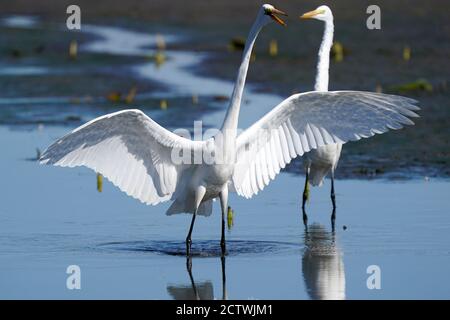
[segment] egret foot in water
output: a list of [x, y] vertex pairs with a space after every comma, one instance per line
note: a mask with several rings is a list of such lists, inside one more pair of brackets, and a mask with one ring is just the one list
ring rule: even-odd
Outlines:
[[192, 274], [192, 258], [189, 256], [188, 256], [186, 261], [187, 271], [191, 282], [191, 286], [196, 300], [200, 300], [200, 297], [196, 286], [195, 281]]
[[306, 230], [307, 232], [308, 226], [308, 219], [305, 208], [303, 207], [302, 206], [303, 222]]
[[186, 239], [186, 255], [189, 257], [191, 253], [191, 246], [192, 242], [191, 237], [193, 229], [194, 223], [195, 223], [196, 213], [194, 213], [192, 219], [188, 235]]
[[224, 255], [223, 254], [221, 258], [222, 276], [222, 300], [227, 300], [226, 282], [226, 268], [225, 270], [226, 264], [226, 259]]
[[186, 259], [186, 267], [189, 274], [192, 275], [192, 258], [191, 256], [187, 256]]
[[331, 175], [331, 198], [333, 206], [333, 214], [336, 208], [336, 201], [334, 185], [334, 170], [332, 170]]
[[334, 233], [335, 229], [335, 225], [336, 213], [336, 208], [334, 207], [332, 212], [331, 219], [332, 230]]
[[220, 245], [221, 247], [222, 255], [223, 257], [226, 253], [226, 243], [224, 237], [223, 239], [221, 239]]
[[191, 252], [191, 248], [192, 240], [189, 238], [187, 238], [186, 241], [186, 256], [189, 257], [190, 257]]

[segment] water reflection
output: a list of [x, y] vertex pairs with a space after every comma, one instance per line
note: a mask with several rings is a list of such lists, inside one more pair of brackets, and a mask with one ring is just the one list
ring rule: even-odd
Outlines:
[[213, 300], [214, 298], [213, 285], [211, 281], [201, 282], [197, 284], [192, 280], [192, 285], [171, 285], [167, 286], [167, 290], [171, 297], [175, 300]]
[[305, 232], [305, 250], [302, 259], [302, 270], [307, 292], [311, 299], [318, 300], [341, 300], [345, 299], [345, 273], [343, 259], [343, 255], [339, 247], [336, 242], [336, 236], [334, 231], [327, 231], [323, 225], [317, 224], [312, 224]]
[[[308, 217], [305, 208], [305, 199], [302, 206], [302, 217], [306, 233], [308, 230]], [[336, 211], [336, 210], [335, 206], [332, 211], [331, 218], [331, 224], [332, 232], [336, 231], [335, 230]]]
[[[167, 290], [171, 297], [176, 300], [215, 300], [213, 285], [211, 281], [205, 281], [196, 283], [193, 275], [192, 268], [192, 257], [188, 257], [186, 263], [186, 267], [188, 275], [190, 280], [190, 284], [170, 285], [167, 286]], [[227, 300], [226, 281], [226, 260], [225, 256], [221, 256], [222, 286], [222, 295], [221, 300]]]

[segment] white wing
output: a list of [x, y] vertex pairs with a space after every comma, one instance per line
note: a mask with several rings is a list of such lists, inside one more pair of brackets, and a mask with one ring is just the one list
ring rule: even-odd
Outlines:
[[350, 91], [337, 91], [333, 92], [309, 92], [293, 95], [285, 100], [237, 137], [237, 163], [233, 176], [234, 187], [239, 195], [249, 198], [261, 190], [294, 158], [323, 145], [357, 140], [386, 132], [390, 129], [399, 129], [406, 125], [415, 124], [407, 117], [419, 117], [412, 110], [419, 110], [415, 100], [399, 96], [368, 92]]
[[202, 150], [203, 141], [193, 141], [179, 136], [163, 128], [139, 110], [125, 110], [97, 118], [76, 129], [53, 144], [44, 152], [40, 160], [41, 164], [51, 164], [64, 167], [86, 166], [103, 175], [124, 192], [133, 197], [147, 204], [155, 204], [169, 199], [174, 192], [182, 172], [187, 166], [173, 163], [171, 155], [173, 149], [179, 149], [193, 153]]

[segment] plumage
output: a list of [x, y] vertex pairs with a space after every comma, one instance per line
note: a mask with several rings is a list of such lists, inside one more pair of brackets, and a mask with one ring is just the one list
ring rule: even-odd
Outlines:
[[[237, 193], [245, 197], [250, 198], [264, 188], [269, 183], [265, 183], [262, 187], [251, 181], [258, 178], [252, 169], [255, 164], [263, 161], [263, 165], [275, 169], [276, 174], [297, 156], [302, 156], [305, 151], [327, 143], [355, 141], [365, 137], [370, 137], [377, 133], [385, 132], [389, 128], [399, 129], [406, 125], [411, 125], [412, 121], [405, 116], [417, 117], [416, 112], [419, 108], [415, 105], [416, 101], [412, 99], [379, 93], [351, 91], [317, 92], [313, 91], [294, 95], [285, 100], [237, 137], [237, 161], [232, 180]], [[270, 153], [273, 147], [278, 158], [261, 156]], [[286, 134], [288, 126], [290, 128], [288, 140]], [[296, 149], [294, 141], [300, 145]]]
[[[334, 182], [334, 174], [338, 164], [344, 141], [355, 140], [386, 132], [390, 129], [399, 129], [406, 125], [414, 124], [408, 117], [417, 117], [415, 111], [419, 110], [414, 105], [415, 101], [391, 95], [387, 100], [375, 94], [368, 94], [363, 97], [355, 98], [368, 107], [375, 104], [376, 108], [367, 108], [362, 113], [360, 108], [355, 113], [330, 107], [326, 116], [330, 119], [339, 119], [341, 111], [346, 113], [347, 124], [356, 130], [352, 132], [348, 132], [343, 135], [328, 131], [322, 127], [320, 136], [325, 141], [320, 140], [318, 148], [313, 149], [304, 155], [304, 165], [306, 173], [302, 208], [305, 209], [305, 204], [309, 197], [309, 190], [308, 185], [321, 186], [325, 177], [330, 173], [331, 179], [331, 198], [334, 209], [336, 205]], [[299, 18], [320, 20], [324, 22], [324, 32], [318, 55], [317, 70], [314, 89], [319, 92], [328, 92], [330, 52], [333, 43], [334, 27], [334, 19], [331, 9], [327, 6], [323, 5], [312, 11], [306, 13]], [[356, 120], [362, 117], [374, 122], [372, 127], [363, 126]], [[306, 225], [307, 218], [305, 211], [303, 211], [303, 219]], [[333, 227], [335, 217], [333, 213], [332, 218]], [[320, 135], [315, 134], [316, 140]], [[349, 102], [349, 106], [354, 105]]]
[[[342, 142], [337, 143], [324, 146], [312, 150], [304, 156], [304, 165], [307, 172], [305, 186], [305, 195], [306, 190], [306, 186], [309, 182], [314, 186], [321, 186], [325, 177], [331, 172], [332, 183], [334, 184], [334, 171], [337, 166], [342, 148]], [[318, 58], [316, 78], [314, 88], [317, 91], [328, 92], [329, 78], [329, 74], [330, 52], [333, 42], [334, 26], [332, 13], [328, 6], [320, 6], [315, 10], [302, 16], [303, 17], [311, 18], [321, 20], [325, 23], [322, 42], [319, 49]], [[364, 135], [355, 134], [355, 137], [363, 137]], [[333, 206], [335, 202], [333, 194], [332, 196]], [[306, 196], [304, 196], [303, 202], [304, 208]]]
[[413, 123], [407, 117], [415, 117], [415, 101], [407, 98], [375, 93], [351, 91], [321, 92], [308, 92], [291, 96], [238, 136], [238, 119], [243, 91], [253, 46], [261, 28], [273, 20], [283, 25], [283, 21], [274, 14], [285, 14], [270, 5], [263, 5], [250, 31], [245, 47], [228, 110], [219, 133], [206, 141], [194, 141], [177, 135], [163, 128], [139, 110], [126, 110], [99, 117], [76, 129], [53, 144], [42, 154], [41, 163], [66, 167], [85, 166], [103, 175], [127, 194], [147, 204], [153, 205], [169, 200], [174, 201], [167, 211], [168, 215], [185, 212], [193, 214], [186, 242], [186, 252], [190, 255], [192, 229], [198, 214], [207, 216], [212, 213], [212, 199], [220, 198], [222, 217], [222, 229], [221, 248], [225, 253], [225, 214], [228, 208], [228, 192], [233, 191], [248, 198], [259, 192], [295, 157], [324, 144], [355, 140]]
[[188, 166], [182, 164], [176, 165], [172, 160], [172, 150], [179, 148], [193, 152], [202, 152], [205, 142], [185, 139], [163, 128], [139, 110], [124, 110], [97, 118], [76, 129], [53, 144], [44, 152], [40, 160], [41, 164], [51, 164], [56, 166], [67, 167], [85, 166], [101, 174], [126, 193], [144, 203], [154, 205], [170, 199], [176, 190], [176, 187]]

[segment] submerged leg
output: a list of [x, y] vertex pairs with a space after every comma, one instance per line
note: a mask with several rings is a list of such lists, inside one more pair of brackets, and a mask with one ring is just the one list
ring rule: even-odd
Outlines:
[[187, 256], [186, 261], [187, 268], [188, 274], [190, 279], [193, 292], [196, 299], [196, 300], [200, 300], [194, 279], [192, 273], [192, 258], [189, 256]]
[[302, 208], [303, 220], [304, 226], [307, 231], [308, 228], [308, 219], [305, 208], [303, 206]]
[[220, 198], [222, 213], [221, 237], [221, 242], [220, 242], [222, 253], [223, 256], [226, 252], [225, 231], [225, 214], [227, 213], [228, 205], [228, 188], [226, 184], [219, 196]]
[[333, 209], [337, 208], [336, 207], [335, 188], [334, 190], [334, 169], [332, 169], [331, 172], [331, 198], [333, 206]]
[[332, 232], [336, 231], [335, 230], [335, 224], [336, 212], [336, 208], [333, 208], [332, 214], [331, 217]]
[[225, 271], [226, 263], [226, 259], [224, 255], [221, 256], [222, 275], [222, 300], [227, 300], [226, 282], [226, 269]]
[[190, 257], [191, 250], [191, 246], [192, 242], [191, 237], [194, 225], [197, 212], [197, 211], [204, 196], [206, 192], [206, 188], [202, 186], [200, 186], [197, 190], [195, 196], [195, 210], [193, 214], [189, 231], [186, 240], [186, 255]]
[[306, 202], [309, 198], [309, 177], [310, 167], [309, 165], [306, 167], [305, 182], [303, 194], [303, 199], [302, 206], [303, 210], [305, 208], [305, 204]]

